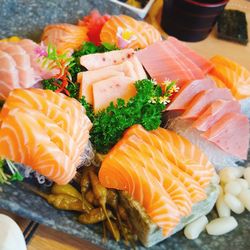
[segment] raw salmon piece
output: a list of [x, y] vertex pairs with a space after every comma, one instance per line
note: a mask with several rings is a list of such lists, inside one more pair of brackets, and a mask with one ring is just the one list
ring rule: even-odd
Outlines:
[[[193, 158], [191, 154], [185, 154], [184, 158], [180, 151], [180, 150], [171, 143], [152, 133], [145, 130], [142, 126], [138, 125], [134, 125], [126, 131], [124, 137], [130, 137], [131, 135], [135, 135], [153, 148], [157, 148], [166, 157], [182, 170], [191, 176], [204, 188], [210, 184], [212, 176], [214, 175], [214, 168], [210, 165], [208, 169], [204, 167], [203, 163], [197, 162]], [[200, 153], [195, 150], [194, 146], [192, 146], [197, 153]], [[206, 161], [206, 165], [208, 165], [207, 163]]]
[[102, 42], [107, 42], [115, 45], [120, 48], [128, 48], [141, 49], [147, 47], [147, 46], [156, 42], [162, 40], [160, 32], [155, 28], [151, 25], [145, 22], [136, 20], [131, 17], [124, 15], [120, 15], [118, 16], [112, 16], [104, 25], [102, 29], [100, 34], [100, 38]]
[[213, 63], [201, 56], [191, 49], [184, 44], [184, 43], [177, 39], [169, 35], [167, 41], [170, 43], [184, 55], [188, 58], [189, 58], [202, 70], [204, 74], [207, 74], [213, 67]]
[[231, 112], [240, 113], [241, 108], [239, 102], [232, 100], [223, 100], [219, 99], [210, 104], [201, 116], [199, 116], [197, 120], [192, 124], [192, 126], [200, 131], [206, 131], [216, 123], [221, 117], [227, 113]]
[[[13, 109], [2, 122], [0, 132], [0, 156], [14, 161], [23, 163], [31, 167], [38, 172], [59, 184], [67, 184], [73, 177], [75, 175], [76, 169], [69, 159], [54, 143], [50, 141], [50, 137], [46, 134], [42, 128], [34, 118], [23, 111]], [[18, 152], [16, 155], [16, 146], [14, 136], [19, 137], [22, 153], [26, 156], [25, 162], [22, 162], [22, 158], [19, 158]], [[23, 134], [17, 134], [18, 129]], [[42, 113], [40, 119], [43, 119], [44, 115]]]
[[210, 72], [209, 73], [213, 76], [215, 76], [221, 80], [232, 92], [235, 97], [235, 98], [240, 99], [246, 98], [250, 96], [250, 73], [247, 69], [233, 61], [229, 59], [222, 56], [217, 55], [210, 59], [215, 64], [215, 68]]
[[231, 93], [228, 89], [216, 88], [206, 90], [202, 91], [195, 96], [191, 102], [190, 102], [185, 111], [181, 116], [182, 119], [195, 119], [201, 115], [208, 106], [209, 105], [214, 101], [219, 99], [228, 100], [233, 100], [233, 98]]
[[125, 139], [124, 142], [120, 147], [116, 147], [116, 152], [121, 152], [121, 154], [124, 154], [131, 158], [135, 163], [142, 166], [148, 170], [160, 183], [165, 189], [170, 196], [173, 201], [177, 206], [181, 216], [188, 216], [191, 212], [192, 204], [191, 198], [184, 185], [175, 177], [163, 166], [158, 164], [151, 158], [147, 157], [143, 154], [143, 150], [141, 151], [129, 145]]
[[91, 54], [82, 56], [80, 59], [80, 64], [89, 70], [93, 70], [121, 63], [130, 58], [134, 55], [134, 50], [132, 49], [125, 49], [121, 50], [118, 50], [102, 53]]
[[197, 163], [199, 163], [200, 167], [211, 170], [213, 172], [214, 172], [214, 168], [210, 162], [209, 161], [206, 155], [196, 146], [190, 142], [185, 138], [184, 137], [177, 134], [176, 132], [162, 128], [159, 128], [150, 132], [156, 135], [160, 138], [165, 142], [168, 142], [175, 147], [179, 151], [180, 155], [182, 155], [183, 159], [187, 159], [187, 161], [191, 161], [192, 160]]
[[249, 146], [249, 123], [248, 118], [244, 115], [237, 113], [230, 112], [221, 117], [216, 123], [205, 132], [201, 136], [214, 143], [224, 151], [228, 153], [241, 159], [247, 159], [247, 155]]
[[99, 172], [99, 179], [102, 185], [108, 188], [114, 188], [120, 190], [125, 190], [144, 207], [147, 213], [154, 223], [156, 223], [159, 227], [163, 228], [166, 236], [169, 235], [180, 221], [180, 215], [176, 206], [168, 194], [153, 175], [150, 174], [145, 168], [140, 165], [135, 164], [131, 158], [119, 153], [115, 153], [113, 152], [104, 159]]
[[[144, 157], [148, 157], [151, 158], [161, 166], [165, 167], [169, 173], [170, 173], [182, 182], [182, 183], [186, 188], [190, 195], [192, 202], [196, 203], [202, 200], [206, 199], [206, 195], [204, 189], [200, 186], [198, 182], [194, 180], [191, 176], [186, 173], [179, 168], [172, 162], [160, 151], [157, 148], [151, 147], [151, 150], [146, 147], [146, 145], [140, 144], [143, 149], [142, 154], [143, 152]], [[136, 144], [130, 141], [129, 143], [130, 143], [135, 147], [137, 147]]]
[[129, 77], [125, 77], [115, 76], [99, 82], [94, 83], [93, 86], [93, 98], [94, 100], [93, 105], [95, 113], [109, 106], [109, 105], [112, 101], [115, 105], [116, 103], [118, 98], [121, 98], [125, 100], [125, 101], [132, 97], [136, 95], [136, 90], [134, 85], [134, 81], [133, 79]]
[[175, 96], [171, 102], [167, 107], [167, 110], [185, 110], [194, 97], [201, 91], [213, 88], [215, 87], [214, 83], [211, 79], [207, 78], [199, 80], [195, 80], [191, 82], [189, 82], [182, 86], [178, 93]]
[[64, 53], [67, 51], [79, 49], [79, 48], [82, 44], [84, 42], [88, 41], [87, 31], [88, 33], [88, 31], [86, 27], [80, 26], [64, 23], [60, 24], [53, 24], [47, 25], [44, 29], [41, 40], [47, 45], [51, 43], [53, 45], [55, 45], [59, 53]]

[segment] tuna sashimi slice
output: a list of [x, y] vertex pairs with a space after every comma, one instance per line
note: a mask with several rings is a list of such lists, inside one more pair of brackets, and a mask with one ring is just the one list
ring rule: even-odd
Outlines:
[[231, 112], [240, 113], [241, 107], [239, 103], [239, 102], [232, 100], [223, 100], [219, 99], [219, 100], [214, 101], [204, 112], [201, 116], [199, 116], [197, 120], [191, 126], [201, 131], [206, 131], [216, 123], [221, 117], [227, 113]]
[[177, 50], [170, 42], [164, 41], [165, 42], [160, 42], [153, 44], [146, 48], [137, 52], [136, 55], [151, 77], [155, 80], [160, 83], [168, 80], [177, 81], [177, 85], [181, 86], [185, 83], [189, 81], [194, 80], [198, 78], [204, 78], [204, 75], [200, 68], [194, 64], [191, 60]]
[[207, 107], [209, 105], [214, 101], [219, 99], [228, 100], [233, 100], [232, 94], [231, 93], [228, 89], [218, 88], [214, 88], [202, 91], [194, 97], [192, 101], [190, 102], [185, 111], [181, 116], [182, 119], [195, 119], [202, 114]]
[[103, 53], [99, 53], [87, 55], [85, 55], [80, 58], [80, 62], [82, 66], [83, 66], [89, 70], [93, 70], [117, 64], [119, 64], [130, 58], [134, 55], [134, 50], [132, 49], [125, 49], [121, 50], [117, 50]]
[[175, 96], [169, 105], [168, 104], [167, 110], [185, 110], [190, 102], [194, 97], [197, 94], [201, 91], [206, 90], [212, 88], [216, 87], [215, 86], [214, 82], [210, 79], [208, 78], [204, 78], [206, 79], [197, 80], [190, 82], [187, 83], [183, 86], [181, 88], [177, 94]]
[[228, 113], [223, 116], [209, 129], [204, 133], [201, 136], [212, 142], [226, 152], [241, 159], [247, 159], [247, 154], [249, 146], [249, 123], [248, 119], [245, 115], [237, 113]]
[[113, 151], [109, 156], [104, 159], [99, 172], [99, 179], [102, 185], [108, 188], [112, 188], [126, 191], [145, 208], [147, 213], [154, 223], [155, 223], [165, 231], [164, 235], [166, 236], [172, 233], [173, 230], [180, 221], [180, 215], [176, 206], [167, 192], [154, 176], [146, 169], [142, 165], [136, 164], [131, 157], [126, 156], [122, 153]]
[[115, 105], [118, 98], [123, 98], [121, 99], [127, 100], [132, 97], [136, 95], [136, 90], [134, 84], [134, 79], [133, 79], [129, 77], [122, 77], [116, 76], [93, 84], [93, 96], [94, 100], [93, 105], [94, 107], [94, 111], [97, 112], [107, 107], [113, 101]]
[[177, 49], [188, 58], [189, 58], [202, 70], [204, 74], [208, 73], [213, 67], [213, 63], [201, 56], [191, 49], [185, 45], [186, 44], [182, 42], [175, 38], [171, 36], [169, 36], [167, 40], [169, 42], [175, 46], [176, 48]]

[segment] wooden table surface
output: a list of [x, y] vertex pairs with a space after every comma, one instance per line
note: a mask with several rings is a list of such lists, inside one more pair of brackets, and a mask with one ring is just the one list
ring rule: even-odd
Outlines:
[[[28, 250], [95, 250], [101, 250], [101, 248], [93, 245], [90, 243], [64, 233], [56, 231], [45, 226], [40, 225], [36, 233], [30, 242], [28, 246]], [[195, 43], [188, 43], [191, 48], [208, 58], [216, 54], [221, 54], [230, 58], [238, 62], [243, 65], [250, 70], [250, 45], [246, 46], [222, 40], [217, 39], [215, 29], [206, 40]], [[249, 24], [248, 29], [248, 33], [250, 36], [250, 2], [246, 0], [231, 0], [229, 3], [227, 8], [243, 10], [247, 15], [248, 22]], [[9, 213], [5, 211], [0, 211], [10, 215], [15, 219], [22, 229], [27, 225], [29, 221]], [[156, 14], [158, 21], [160, 17], [160, 11]], [[158, 2], [163, 0], [157, 0]], [[150, 19], [146, 19], [150, 21]]]

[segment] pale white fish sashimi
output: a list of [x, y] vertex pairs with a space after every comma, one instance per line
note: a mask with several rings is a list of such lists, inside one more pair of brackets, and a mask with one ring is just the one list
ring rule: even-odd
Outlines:
[[80, 62], [82, 66], [89, 70], [93, 70], [117, 64], [119, 64], [131, 58], [134, 54], [135, 53], [133, 49], [124, 49], [122, 50], [117, 50], [109, 52], [92, 54], [88, 55], [85, 55], [80, 58]]
[[120, 98], [124, 99], [125, 101], [132, 97], [136, 95], [136, 90], [134, 84], [134, 79], [129, 77], [123, 76], [116, 76], [100, 81], [93, 84], [93, 101], [94, 111], [97, 112], [107, 107], [112, 102], [116, 103], [117, 99]]

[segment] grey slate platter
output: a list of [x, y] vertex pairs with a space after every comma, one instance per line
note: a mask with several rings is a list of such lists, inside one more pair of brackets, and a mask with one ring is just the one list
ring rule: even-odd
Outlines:
[[[97, 7], [102, 13], [107, 12], [110, 14], [116, 14], [121, 13], [132, 14], [122, 8], [111, 3], [107, 0], [39, 0], [0, 0], [0, 38], [16, 35], [24, 37], [29, 37], [35, 40], [39, 40], [41, 32], [44, 26], [49, 23], [67, 22], [74, 23], [80, 18], [91, 10]], [[19, 215], [33, 220], [40, 223], [89, 241], [97, 245], [101, 245], [107, 249], [114, 250], [121, 250], [130, 249], [122, 243], [117, 243], [110, 239], [105, 243], [102, 242], [102, 228], [100, 225], [92, 226], [87, 226], [79, 224], [76, 219], [77, 215], [71, 212], [58, 211], [46, 203], [43, 199], [32, 193], [21, 183], [16, 183], [12, 185], [6, 185], [0, 186], [0, 207], [13, 212]], [[209, 236], [203, 232], [199, 239], [192, 241], [185, 239], [182, 232], [175, 235], [150, 249], [155, 250], [209, 250], [213, 249], [220, 250], [235, 250], [246, 250], [250, 249], [250, 242], [249, 238], [250, 232], [250, 213], [245, 213], [235, 217], [239, 223], [237, 230], [220, 237]], [[138, 250], [146, 249], [138, 245]], [[211, 217], [216, 216], [213, 213]]]

